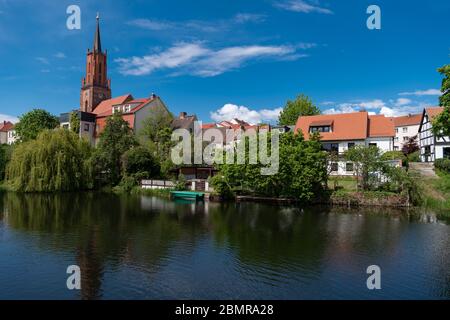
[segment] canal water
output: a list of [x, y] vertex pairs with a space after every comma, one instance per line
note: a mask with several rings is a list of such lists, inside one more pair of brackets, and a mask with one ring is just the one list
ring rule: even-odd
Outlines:
[[[352, 210], [341, 208], [314, 207], [308, 208], [286, 207], [247, 203], [185, 203], [144, 196], [121, 196], [88, 193], [84, 194], [36, 195], [0, 194], [0, 299], [285, 299], [450, 299], [450, 225], [429, 213], [416, 213], [378, 209], [364, 209]], [[367, 268], [372, 265], [379, 265], [381, 273], [381, 290], [367, 289]], [[81, 290], [68, 290], [66, 283], [69, 276], [66, 269], [72, 265], [80, 266], [81, 273]]]

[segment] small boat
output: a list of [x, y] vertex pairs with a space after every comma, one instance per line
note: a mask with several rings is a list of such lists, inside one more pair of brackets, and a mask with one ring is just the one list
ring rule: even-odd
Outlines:
[[171, 191], [170, 194], [172, 199], [185, 199], [199, 201], [203, 201], [204, 199], [204, 193], [199, 192], [185, 191]]

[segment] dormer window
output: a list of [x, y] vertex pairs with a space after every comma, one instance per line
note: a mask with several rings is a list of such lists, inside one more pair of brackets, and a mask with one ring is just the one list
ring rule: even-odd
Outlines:
[[311, 133], [317, 132], [322, 133], [332, 132], [333, 121], [331, 120], [325, 120], [321, 121], [314, 121], [310, 124], [309, 131]]
[[331, 126], [312, 126], [311, 125], [310, 130], [311, 133], [316, 132], [331, 132]]

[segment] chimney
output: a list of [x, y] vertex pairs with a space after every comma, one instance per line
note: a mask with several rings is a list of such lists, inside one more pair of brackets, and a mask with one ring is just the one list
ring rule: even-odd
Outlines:
[[152, 99], [156, 98], [156, 94], [155, 93], [151, 93], [151, 97]]
[[180, 112], [179, 117], [179, 119], [185, 119], [187, 115], [187, 113], [185, 112]]

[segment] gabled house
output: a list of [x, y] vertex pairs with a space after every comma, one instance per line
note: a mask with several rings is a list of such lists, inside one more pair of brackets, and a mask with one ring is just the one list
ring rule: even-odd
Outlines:
[[418, 137], [419, 129], [422, 117], [422, 114], [409, 114], [409, 115], [397, 117], [393, 117], [392, 120], [394, 121], [395, 131], [394, 150], [401, 151], [404, 144], [408, 142], [411, 138], [415, 138], [418, 143]]
[[194, 125], [197, 120], [198, 122], [198, 119], [196, 115], [189, 115], [188, 116], [186, 112], [181, 112], [178, 117], [179, 118], [176, 118], [172, 121], [171, 126], [172, 130], [183, 129], [185, 129], [192, 133], [194, 132]]
[[127, 95], [102, 101], [97, 108], [95, 108], [93, 112], [96, 116], [96, 122], [95, 135], [97, 139], [101, 133], [102, 133], [106, 125], [106, 119], [116, 113], [120, 113], [122, 118], [127, 121], [131, 129], [137, 134], [143, 128], [146, 118], [151, 116], [153, 113], [162, 112], [169, 114], [169, 111], [162, 100], [157, 95], [153, 94], [148, 98], [134, 99], [131, 94]]
[[336, 153], [338, 157], [336, 161], [330, 164], [330, 170], [332, 175], [354, 175], [354, 169], [353, 163], [347, 162], [339, 156], [349, 149], [357, 145], [368, 146], [376, 146], [383, 152], [392, 151], [394, 147], [395, 130], [393, 121], [383, 115], [370, 115], [365, 111], [360, 112], [340, 114], [305, 116], [299, 117], [295, 127], [295, 132], [301, 131], [307, 141], [309, 140], [312, 134], [316, 132], [320, 134], [321, 140], [324, 150]]
[[3, 121], [3, 123], [0, 123], [0, 144], [12, 144], [16, 141], [15, 137], [14, 124], [11, 122], [7, 121]]
[[424, 109], [422, 114], [421, 121], [419, 129], [419, 136], [420, 156], [422, 162], [433, 162], [437, 159], [450, 158], [450, 137], [438, 137], [433, 133], [432, 126], [432, 121], [445, 109], [442, 107], [430, 107]]

